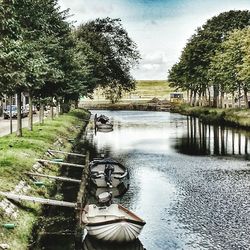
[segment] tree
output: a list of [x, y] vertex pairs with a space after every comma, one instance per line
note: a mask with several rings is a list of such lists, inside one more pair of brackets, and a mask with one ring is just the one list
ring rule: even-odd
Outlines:
[[135, 82], [131, 75], [130, 71], [138, 62], [140, 58], [140, 55], [135, 44], [128, 35], [127, 31], [122, 27], [120, 19], [104, 18], [106, 19], [98, 19], [79, 26], [76, 32], [76, 36], [82, 46], [83, 51], [88, 53], [86, 59], [90, 66], [90, 70], [93, 74], [92, 78], [94, 79], [92, 89], [98, 86], [98, 85], [107, 90], [109, 93], [118, 89], [120, 91], [128, 91], [134, 88]]
[[[200, 28], [196, 32], [191, 38], [188, 42], [183, 51], [179, 63], [185, 64], [185, 69], [184, 73], [188, 82], [192, 86], [191, 90], [198, 93], [200, 97], [209, 88], [209, 84], [213, 85], [214, 95], [213, 106], [217, 107], [218, 105], [219, 86], [215, 83], [212, 83], [208, 73], [210, 66], [211, 60], [215, 53], [219, 50], [222, 43], [227, 37], [230, 31], [237, 29], [242, 29], [250, 24], [250, 11], [228, 11], [220, 14], [210, 19]], [[177, 83], [176, 81], [175, 85], [181, 88], [182, 86]], [[183, 77], [179, 75], [177, 71], [177, 77]]]

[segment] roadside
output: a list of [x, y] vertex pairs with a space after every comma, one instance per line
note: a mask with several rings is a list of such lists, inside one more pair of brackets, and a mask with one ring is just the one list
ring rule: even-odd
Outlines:
[[[67, 114], [60, 116], [53, 120], [47, 118], [43, 125], [35, 124], [34, 131], [28, 131], [28, 129], [24, 129], [24, 137], [19, 138], [14, 135], [8, 135], [0, 138], [0, 191], [14, 191], [15, 193], [30, 194], [33, 196], [49, 197], [49, 192], [55, 184], [49, 180], [40, 186], [37, 186], [34, 181], [27, 176], [24, 172], [35, 171], [42, 171], [48, 174], [58, 175], [60, 168], [51, 166], [41, 167], [36, 163], [36, 159], [49, 157], [45, 154], [48, 148], [67, 151], [71, 151], [72, 145], [71, 140], [75, 138], [80, 132], [85, 122], [89, 115], [88, 111], [80, 110], [74, 110]], [[6, 244], [7, 249], [17, 249], [22, 250], [27, 249], [29, 239], [33, 226], [37, 219], [41, 211], [41, 205], [24, 202], [20, 203], [11, 203], [7, 200], [0, 197], [0, 236], [0, 246]], [[5, 228], [3, 225], [13, 225], [12, 229]]]
[[[3, 117], [0, 117], [0, 136], [4, 136], [9, 134], [10, 132], [10, 120], [8, 119], [3, 119]], [[29, 127], [28, 126], [28, 117], [22, 119], [22, 124], [23, 128]], [[13, 119], [13, 133], [15, 133], [17, 128], [17, 119]], [[39, 117], [38, 114], [34, 114], [33, 118], [34, 123], [37, 123], [39, 121]]]

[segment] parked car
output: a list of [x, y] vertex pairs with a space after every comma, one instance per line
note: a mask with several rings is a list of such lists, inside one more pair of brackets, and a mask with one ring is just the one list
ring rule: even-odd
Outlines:
[[[4, 119], [9, 119], [10, 117], [10, 106], [12, 109], [12, 118], [17, 118], [17, 106], [15, 105], [7, 105], [6, 109], [4, 109], [3, 116], [4, 114]], [[29, 116], [28, 115], [28, 111], [23, 107], [21, 107], [21, 114], [22, 118], [25, 117]]]

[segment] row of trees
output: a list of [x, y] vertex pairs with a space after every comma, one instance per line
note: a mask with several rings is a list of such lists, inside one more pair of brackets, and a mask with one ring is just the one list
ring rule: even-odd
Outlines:
[[[135, 43], [129, 37], [126, 31], [122, 26], [119, 19], [97, 19], [81, 25], [75, 29], [67, 20], [70, 11], [61, 11], [56, 0], [3, 0], [0, 7], [0, 93], [10, 96], [17, 94], [18, 122], [17, 136], [22, 136], [21, 112], [21, 92], [29, 93], [29, 99], [30, 111], [34, 100], [38, 102], [42, 110], [45, 105], [60, 105], [62, 113], [68, 111], [73, 101], [77, 107], [80, 96], [91, 95], [96, 86], [101, 86], [109, 93], [113, 93], [117, 90], [127, 90], [134, 88], [135, 81], [130, 74], [131, 67], [138, 63], [140, 56]], [[29, 127], [32, 131], [32, 112], [29, 112]]]
[[234, 105], [235, 101], [239, 101], [240, 107], [240, 100], [244, 97], [247, 108], [249, 104], [247, 95], [250, 88], [250, 75], [249, 71], [250, 65], [250, 11], [228, 11], [220, 14], [208, 20], [202, 27], [197, 29], [196, 33], [191, 37], [183, 50], [179, 60], [169, 71], [169, 80], [172, 86], [176, 88], [188, 91], [189, 100], [191, 105], [207, 105], [215, 107], [224, 107], [224, 98], [225, 94], [231, 94], [232, 98], [232, 105]]

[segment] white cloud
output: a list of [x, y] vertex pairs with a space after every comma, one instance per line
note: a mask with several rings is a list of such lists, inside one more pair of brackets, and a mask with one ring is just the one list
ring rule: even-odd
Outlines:
[[150, 17], [143, 18], [144, 14], [142, 10], [137, 8], [130, 4], [126, 4], [127, 0], [70, 0], [58, 0], [63, 9], [67, 8], [71, 8], [71, 13], [74, 13], [73, 20], [77, 20], [77, 24], [99, 17], [104, 17], [109, 16], [113, 18], [121, 18], [124, 26], [133, 40], [137, 43], [139, 49], [142, 55], [142, 60], [138, 69], [133, 70], [134, 77], [137, 79], [166, 79], [168, 70], [178, 59], [185, 44], [194, 32], [196, 28], [203, 25], [207, 19], [224, 11], [235, 9], [245, 10], [250, 8], [250, 0], [240, 0], [236, 1], [228, 0], [183, 0], [183, 4], [179, 4], [174, 10], [166, 10], [166, 17], [157, 19]]

